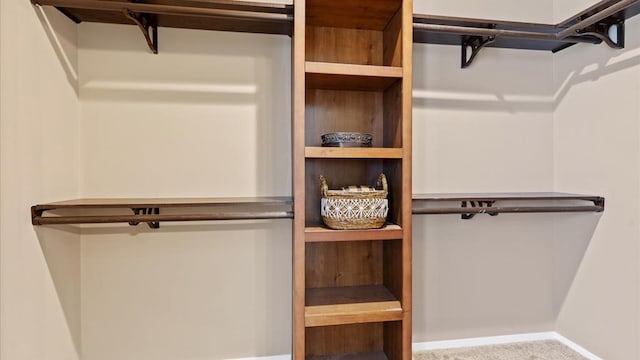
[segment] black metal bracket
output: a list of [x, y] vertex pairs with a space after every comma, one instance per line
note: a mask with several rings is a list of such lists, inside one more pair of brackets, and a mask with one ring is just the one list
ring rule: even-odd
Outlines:
[[135, 12], [125, 8], [124, 13], [125, 17], [129, 19], [135, 23], [139, 28], [141, 30], [149, 48], [154, 54], [158, 54], [158, 31], [157, 20], [155, 16], [148, 14]]
[[[488, 208], [492, 207], [495, 201], [477, 201], [477, 206], [475, 201], [461, 201], [461, 207], [464, 208], [470, 207], [475, 208]], [[496, 216], [499, 214], [496, 212], [488, 212], [484, 209], [479, 209], [479, 211], [472, 213], [465, 213], [461, 214], [461, 219], [466, 220], [472, 219], [477, 213], [486, 213], [491, 216]]]
[[[471, 65], [475, 58], [478, 54], [481, 49], [487, 45], [495, 41], [496, 37], [494, 36], [465, 36], [462, 41], [461, 62], [461, 68], [466, 68]], [[493, 29], [496, 26], [492, 26]], [[470, 51], [470, 54], [467, 53]]]
[[[601, 40], [610, 47], [616, 49], [622, 49], [625, 45], [625, 29], [624, 20], [622, 20], [611, 18], [607, 18], [588, 27], [576, 31], [576, 36], [592, 36]], [[611, 31], [615, 31], [615, 41], [611, 32]]]
[[601, 208], [602, 209], [597, 212], [601, 212], [604, 211], [605, 203], [605, 198], [603, 197], [598, 197], [598, 198], [593, 200], [594, 205]]
[[[133, 211], [135, 215], [153, 215], [151, 214], [159, 215], [159, 208], [132, 208], [131, 210]], [[146, 222], [150, 228], [155, 229], [159, 229], [160, 225], [159, 221], [149, 221], [147, 222]], [[129, 225], [134, 226], [136, 226], [141, 222], [137, 221], [129, 221]]]

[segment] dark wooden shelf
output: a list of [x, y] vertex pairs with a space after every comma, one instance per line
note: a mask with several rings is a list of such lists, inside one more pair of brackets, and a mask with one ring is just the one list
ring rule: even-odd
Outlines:
[[[55, 7], [76, 22], [94, 22], [124, 24], [134, 24], [127, 12], [141, 17], [152, 26], [288, 35], [292, 34], [294, 12], [293, 5], [229, 0], [146, 0], [135, 2], [116, 0], [32, 0], [33, 4]], [[640, 13], [640, 0], [603, 0], [560, 23], [550, 24], [439, 16], [424, 14], [414, 14], [413, 19], [414, 34], [413, 39], [415, 43], [421, 43], [466, 46], [473, 37], [492, 40], [481, 46], [503, 48], [558, 51], [577, 43], [599, 44], [607, 35], [607, 27], [612, 24], [619, 23]], [[399, 7], [400, 1], [371, 0], [367, 7], [357, 7], [353, 1], [338, 2], [328, 11], [322, 0], [309, 0], [307, 4], [308, 25], [334, 27], [355, 26], [362, 29], [382, 30]], [[624, 31], [622, 30], [620, 43], [608, 45], [615, 47], [624, 47]], [[157, 44], [150, 45], [153, 51], [157, 51]], [[147, 29], [148, 42], [153, 42]]]
[[293, 6], [284, 4], [222, 0], [152, 0], [136, 2], [104, 0], [32, 0], [33, 4], [54, 6], [75, 22], [93, 22], [123, 24], [134, 24], [125, 14], [126, 10], [141, 14], [153, 15], [153, 20], [159, 27], [183, 28], [271, 34], [291, 35], [293, 19]]
[[414, 14], [414, 43], [420, 43], [461, 46], [466, 38], [470, 36], [488, 36], [489, 32], [503, 32], [493, 41], [485, 46], [488, 47], [552, 51], [580, 42], [597, 44], [602, 41], [594, 37], [571, 37], [565, 40], [558, 40], [555, 35], [559, 30], [556, 25], [534, 23], [516, 22], [482, 19], [436, 16], [421, 14]]
[[[167, 221], [197, 221], [220, 220], [268, 219], [293, 218], [291, 197], [255, 197], [253, 198], [203, 198], [109, 199], [82, 199], [57, 202], [32, 206], [31, 211], [33, 225], [112, 223], [129, 223], [134, 226], [140, 223], [155, 223]], [[45, 216], [45, 212], [53, 212], [58, 214]]]
[[[293, 201], [291, 197], [256, 197], [252, 198], [151, 198], [125, 199], [80, 199], [36, 205], [31, 207], [32, 225], [121, 223], [132, 223], [175, 221], [246, 220], [255, 219], [276, 219], [293, 218]], [[442, 194], [413, 194], [413, 214], [473, 214], [573, 212], [602, 212], [605, 208], [605, 198], [598, 196], [549, 192], [533, 192], [529, 193], [464, 193]], [[403, 231], [399, 225], [387, 224], [384, 228], [369, 230], [334, 230], [318, 225], [308, 225], [305, 230], [305, 242], [340, 241], [353, 241], [353, 239], [390, 240], [401, 238]]]
[[310, 288], [306, 289], [306, 306], [315, 306], [339, 304], [377, 302], [398, 301], [388, 289], [382, 285], [369, 285], [367, 286], [333, 287], [329, 288]]
[[[604, 211], [605, 198], [598, 196], [549, 192], [534, 192], [530, 193], [465, 193], [443, 194], [413, 194], [413, 214], [462, 214], [464, 218], [472, 218], [473, 214], [484, 213], [495, 215], [501, 213], [533, 213], [564, 212], [600, 212]], [[503, 206], [504, 202], [512, 204]], [[531, 205], [521, 205], [527, 202]], [[500, 201], [500, 205], [495, 204]]]

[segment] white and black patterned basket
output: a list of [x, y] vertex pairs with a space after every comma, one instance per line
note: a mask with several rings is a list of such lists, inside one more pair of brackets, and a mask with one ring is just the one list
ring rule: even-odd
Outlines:
[[329, 190], [325, 177], [320, 175], [322, 199], [321, 200], [321, 215], [324, 222], [328, 227], [335, 229], [371, 229], [383, 227], [386, 221], [388, 210], [388, 186], [386, 178], [384, 174], [380, 174], [376, 186], [378, 188], [382, 188], [381, 190], [364, 186], [352, 186], [339, 190]]

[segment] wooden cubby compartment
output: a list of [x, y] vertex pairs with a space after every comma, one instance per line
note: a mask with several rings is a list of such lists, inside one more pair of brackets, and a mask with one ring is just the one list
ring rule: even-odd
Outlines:
[[326, 133], [337, 132], [358, 132], [372, 134], [372, 147], [402, 148], [402, 80], [398, 79], [384, 89], [377, 91], [331, 90], [311, 88], [307, 84], [305, 114], [305, 143], [307, 147], [316, 147], [321, 145], [321, 136]]
[[363, 185], [374, 186], [380, 173], [384, 173], [387, 179], [389, 188], [389, 212], [387, 218], [388, 223], [402, 225], [402, 204], [402, 160], [398, 159], [331, 159], [315, 158], [306, 160], [305, 179], [306, 184], [305, 203], [305, 219], [307, 227], [316, 226], [322, 223], [320, 211], [321, 194], [320, 187], [320, 175], [324, 176], [330, 189], [339, 189], [345, 186], [354, 185]]
[[402, 359], [402, 349], [397, 346], [401, 342], [400, 335], [402, 326], [400, 322], [376, 322], [372, 323], [353, 324], [321, 327], [306, 328], [306, 343], [307, 353], [306, 360], [335, 360], [339, 359], [360, 360], [393, 360]]
[[402, 0], [367, 0], [366, 4], [361, 0], [306, 0], [306, 61], [368, 65], [402, 66]]

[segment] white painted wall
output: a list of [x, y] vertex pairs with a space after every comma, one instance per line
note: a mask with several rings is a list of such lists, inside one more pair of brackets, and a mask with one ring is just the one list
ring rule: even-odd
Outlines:
[[[150, 54], [138, 29], [132, 26], [82, 24], [79, 31], [80, 95], [83, 126], [83, 195], [87, 197], [210, 197], [291, 195], [290, 118], [290, 38], [279, 36], [168, 29], [161, 29], [159, 55]], [[272, 221], [204, 223], [199, 225], [162, 223], [160, 231], [128, 227], [91, 229], [83, 231], [82, 270], [83, 355], [85, 360], [112, 359], [215, 359], [273, 355], [290, 353], [291, 323], [291, 222], [287, 220]]]
[[[553, 191], [553, 58], [550, 53], [486, 48], [468, 69], [460, 69], [460, 47], [415, 44], [414, 49], [414, 193], [443, 192], [494, 192]], [[553, 329], [555, 318], [553, 304], [553, 230], [553, 215], [529, 214], [503, 214], [496, 217], [478, 215], [472, 220], [461, 220], [459, 215], [414, 216], [414, 342], [544, 331]], [[552, 2], [465, 1], [451, 2], [415, 1], [415, 12], [551, 23]]]
[[[578, 270], [574, 278], [561, 280], [571, 285], [558, 303], [557, 331], [588, 349], [604, 359], [621, 360], [640, 358], [640, 229], [638, 220], [640, 216], [640, 110], [638, 106], [640, 94], [640, 39], [637, 35], [640, 21], [637, 17], [626, 22], [626, 50], [612, 50], [604, 46], [576, 46], [555, 55], [556, 103], [554, 126], [555, 159], [554, 180], [556, 189], [601, 194], [607, 198], [606, 210], [596, 227], [587, 219], [576, 219], [568, 223], [557, 223], [556, 241], [561, 245], [567, 240], [572, 243], [577, 228], [593, 232], [593, 236], [582, 258], [575, 265]], [[578, 9], [588, 7], [594, 1], [555, 1], [555, 14], [558, 20], [566, 18]]]
[[76, 26], [54, 10], [42, 13], [27, 1], [15, 0], [3, 0], [0, 4], [0, 245], [0, 358], [8, 360], [58, 359], [71, 360], [80, 358], [80, 235], [65, 228], [33, 228], [29, 216], [29, 207], [37, 203], [77, 197], [79, 182], [78, 103], [76, 93]]

